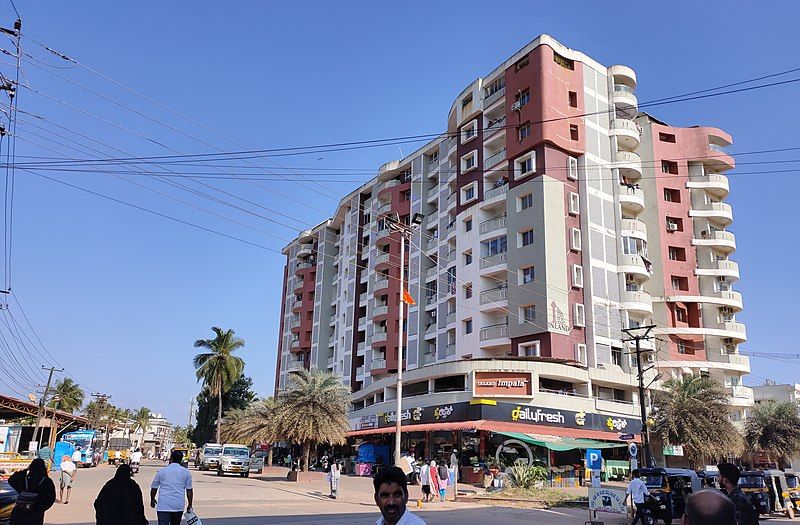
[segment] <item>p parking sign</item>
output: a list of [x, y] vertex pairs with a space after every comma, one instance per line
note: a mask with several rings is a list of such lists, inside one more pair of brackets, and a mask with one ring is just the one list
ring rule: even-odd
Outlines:
[[602, 467], [602, 459], [601, 450], [597, 449], [587, 449], [586, 454], [586, 468], [593, 470], [600, 470]]

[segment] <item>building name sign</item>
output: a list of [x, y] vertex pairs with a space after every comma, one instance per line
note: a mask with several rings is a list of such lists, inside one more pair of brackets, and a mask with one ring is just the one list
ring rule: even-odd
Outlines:
[[474, 397], [533, 397], [532, 374], [528, 372], [498, 371], [477, 371], [474, 373], [473, 392]]

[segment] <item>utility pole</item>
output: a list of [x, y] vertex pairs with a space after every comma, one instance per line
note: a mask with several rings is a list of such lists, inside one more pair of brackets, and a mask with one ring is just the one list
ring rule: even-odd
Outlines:
[[38, 403], [37, 418], [32, 441], [36, 443], [37, 450], [40, 448], [39, 443], [39, 435], [40, 425], [51, 383], [54, 372], [63, 372], [65, 369], [58, 369], [54, 367], [46, 367], [42, 364], [41, 369], [49, 371], [47, 383], [46, 383], [43, 394]]
[[396, 386], [397, 393], [396, 406], [396, 417], [394, 462], [395, 466], [399, 466], [401, 455], [402, 393], [402, 385], [404, 333], [403, 327], [404, 321], [405, 291], [405, 244], [416, 227], [422, 223], [424, 216], [419, 213], [415, 213], [409, 226], [400, 221], [398, 213], [394, 213], [386, 218], [387, 225], [392, 230], [400, 233], [400, 290], [398, 330], [398, 349], [397, 362], [398, 366]]
[[[637, 360], [637, 372], [639, 399], [642, 428], [643, 452], [643, 462], [645, 467], [652, 467], [652, 457], [650, 449], [649, 436], [645, 396], [644, 373], [651, 368], [643, 371], [642, 366], [642, 353], [647, 352], [652, 352], [652, 350], [641, 350], [641, 340], [649, 340], [651, 330], [656, 328], [655, 324], [633, 328], [621, 329], [630, 337], [622, 342], [635, 342], [635, 353]], [[633, 334], [634, 331], [641, 331], [641, 332]]]
[[[111, 396], [112, 395], [101, 393], [92, 393], [91, 397], [95, 398], [100, 408], [100, 419], [102, 416], [102, 412]], [[108, 422], [106, 422], [104, 436], [104, 441], [103, 448], [105, 451], [108, 447], [108, 443], [109, 437], [110, 432]], [[97, 420], [98, 426], [101, 422], [101, 419]]]
[[194, 401], [195, 401], [194, 397], [190, 397], [188, 419], [188, 426], [191, 427], [192, 425], [193, 418], [194, 414]]

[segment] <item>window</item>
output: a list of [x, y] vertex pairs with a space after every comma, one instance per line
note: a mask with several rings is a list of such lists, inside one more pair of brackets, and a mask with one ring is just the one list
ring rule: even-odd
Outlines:
[[688, 278], [684, 277], [676, 276], [671, 276], [671, 284], [673, 289], [677, 290], [688, 291]]
[[662, 160], [662, 172], [670, 174], [678, 174], [678, 163], [670, 161]]
[[471, 170], [477, 167], [477, 151], [473, 151], [465, 155], [461, 159], [461, 171], [464, 172]]
[[464, 320], [463, 325], [464, 323], [464, 334], [471, 334], [473, 330], [473, 323], [472, 319], [466, 319], [468, 320]]
[[540, 341], [530, 341], [532, 342], [520, 343], [518, 347], [520, 355], [530, 357], [540, 357], [541, 353], [541, 345]]
[[473, 260], [473, 258], [472, 253], [466, 252], [468, 253], [464, 253], [464, 264], [468, 266], [468, 265], [472, 264]]
[[534, 240], [534, 234], [533, 230], [528, 230], [520, 233], [520, 247], [529, 246], [527, 245], [533, 244]]
[[485, 97], [488, 97], [499, 91], [505, 87], [505, 76], [501, 76], [493, 81], [489, 86], [485, 88]]
[[569, 91], [568, 96], [569, 106], [574, 108], [578, 108], [577, 92], [571, 91]]
[[686, 309], [680, 307], [676, 307], [675, 310], [675, 315], [676, 321], [685, 323], [686, 321], [687, 323], [687, 314]]
[[672, 202], [679, 203], [681, 202], [680, 195], [680, 190], [675, 189], [664, 188], [664, 200], [667, 202]]
[[517, 128], [518, 134], [518, 140], [521, 142], [530, 135], [530, 125], [529, 123], [525, 123]]
[[574, 306], [574, 323], [573, 323], [575, 327], [585, 327], [585, 305], [581, 303], [575, 303]]
[[676, 346], [678, 353], [683, 354], [687, 353], [686, 352], [686, 344], [684, 340], [678, 339], [676, 342]]
[[562, 56], [557, 53], [554, 53], [554, 61], [562, 67], [570, 70], [574, 70], [574, 63], [573, 61]]
[[612, 364], [616, 365], [617, 366], [621, 366], [622, 358], [622, 349], [620, 348], [616, 348], [612, 347], [611, 352], [611, 358]]
[[520, 313], [519, 318], [520, 324], [529, 323], [534, 323], [536, 318], [536, 312], [535, 305], [526, 305], [520, 307]]
[[570, 191], [569, 196], [569, 213], [572, 215], [578, 215], [580, 212], [580, 201], [579, 194]]
[[530, 100], [530, 93], [529, 89], [525, 89], [516, 95], [516, 100], [518, 104], [520, 107], [526, 105]]
[[683, 231], [683, 220], [680, 218], [666, 217], [666, 228], [668, 232]]
[[471, 103], [473, 99], [472, 94], [469, 94], [461, 101], [462, 107], [463, 108], [467, 106]]
[[464, 297], [467, 299], [472, 298], [473, 294], [473, 290], [472, 283], [468, 283], [463, 286], [464, 292]]
[[579, 252], [582, 248], [582, 244], [581, 233], [578, 228], [571, 228], [571, 249]]
[[462, 202], [466, 202], [475, 199], [476, 197], [474, 184], [463, 189], [463, 195]]
[[575, 345], [575, 359], [579, 364], [586, 365], [587, 363], [587, 356], [586, 345], [580, 343]]
[[472, 223], [472, 218], [467, 218], [469, 219], [464, 220], [464, 227], [466, 232], [468, 232], [472, 230], [473, 222]]
[[533, 266], [528, 266], [530, 267], [519, 268], [520, 278], [520, 284], [526, 284], [534, 282], [535, 278], [535, 271]]
[[522, 69], [528, 65], [529, 61], [529, 59], [527, 55], [526, 56], [518, 61], [515, 65], [515, 71], [518, 71]]
[[521, 157], [515, 161], [515, 177], [518, 178], [529, 175], [535, 171], [535, 160], [536, 162], [535, 152], [531, 152], [526, 155]]
[[463, 144], [471, 140], [477, 136], [477, 120], [472, 120], [466, 125], [462, 127], [461, 139], [461, 143]]
[[674, 134], [660, 133], [659, 134], [659, 140], [663, 142], [675, 143], [676, 141], [676, 137]]
[[581, 265], [572, 265], [572, 286], [576, 288], [583, 288], [583, 273]]
[[533, 203], [533, 194], [527, 194], [519, 197], [519, 210], [521, 211], [532, 207]]
[[568, 157], [568, 170], [567, 175], [570, 180], [578, 180], [578, 159], [574, 157]]
[[507, 251], [507, 236], [502, 236], [483, 243], [481, 244], [483, 245], [484, 257], [490, 257]]
[[579, 136], [578, 127], [577, 125], [572, 124], [569, 126], [570, 132], [570, 136], [571, 140], [575, 141], [579, 140]]
[[686, 261], [686, 252], [685, 248], [676, 247], [670, 246], [668, 249], [668, 255], [670, 260], [679, 261]]

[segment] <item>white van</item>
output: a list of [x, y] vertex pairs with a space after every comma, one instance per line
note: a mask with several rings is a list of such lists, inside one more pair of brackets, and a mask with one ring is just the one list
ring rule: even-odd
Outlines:
[[250, 452], [248, 446], [237, 444], [223, 444], [217, 472], [217, 476], [222, 476], [227, 473], [233, 473], [238, 474], [243, 477], [249, 477], [250, 463]]

